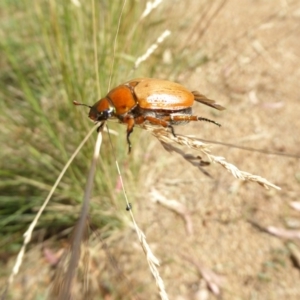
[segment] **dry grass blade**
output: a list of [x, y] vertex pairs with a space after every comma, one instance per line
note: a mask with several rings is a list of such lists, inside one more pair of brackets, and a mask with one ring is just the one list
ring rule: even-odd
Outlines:
[[229, 143], [215, 141], [204, 139], [200, 139], [201, 141], [213, 144], [226, 146], [232, 148], [241, 149], [246, 151], [255, 152], [266, 154], [281, 156], [285, 157], [296, 158], [300, 158], [300, 155], [296, 153], [287, 153], [269, 150], [253, 148]]
[[141, 19], [142, 19], [149, 15], [153, 9], [154, 10], [162, 1], [163, 0], [156, 0], [152, 2], [149, 1], [146, 3], [146, 7], [140, 18]]
[[159, 293], [162, 300], [167, 300], [169, 299], [167, 294], [165, 290], [164, 283], [161, 277], [157, 268], [158, 265], [159, 267], [159, 262], [157, 258], [155, 257], [148, 244], [145, 236], [141, 229], [138, 226], [135, 221], [133, 217], [132, 211], [130, 210], [134, 225], [136, 233], [137, 233], [140, 243], [144, 252], [146, 256], [149, 267], [152, 274], [155, 279], [157, 286], [159, 290]]
[[69, 299], [73, 279], [75, 275], [79, 260], [80, 256], [80, 247], [82, 239], [85, 226], [87, 219], [89, 207], [89, 202], [91, 197], [91, 193], [93, 186], [93, 182], [95, 174], [96, 168], [96, 163], [98, 159], [100, 151], [102, 140], [102, 130], [99, 130], [98, 137], [95, 146], [93, 159], [91, 165], [88, 176], [87, 184], [85, 190], [84, 196], [80, 218], [77, 225], [76, 234], [73, 241], [72, 246], [72, 251], [69, 265], [61, 295], [60, 295], [59, 299]]
[[153, 53], [158, 47], [158, 45], [162, 43], [165, 39], [166, 38], [171, 34], [171, 31], [167, 30], [165, 30], [157, 39], [155, 43], [152, 44], [142, 56], [138, 57], [136, 61], [132, 70], [133, 71], [137, 69], [141, 63], [147, 60]]
[[168, 296], [165, 290], [164, 283], [162, 279], [156, 266], [159, 266], [159, 262], [157, 258], [156, 258], [151, 250], [151, 249], [146, 240], [145, 234], [142, 231], [138, 226], [136, 222], [134, 217], [133, 212], [131, 209], [131, 204], [129, 203], [125, 188], [121, 174], [121, 172], [118, 163], [116, 159], [116, 165], [118, 172], [120, 180], [121, 185], [123, 190], [123, 194], [126, 202], [126, 207], [129, 208], [129, 212], [134, 225], [135, 230], [138, 236], [139, 241], [145, 254], [146, 254], [147, 262], [149, 266], [151, 272], [155, 280], [159, 290], [160, 295], [162, 300], [167, 300]]
[[89, 250], [88, 243], [89, 239], [88, 232], [88, 224], [87, 219], [83, 227], [82, 237], [83, 243], [79, 245], [78, 249], [74, 247], [74, 242], [78, 237], [78, 233], [80, 230], [81, 223], [78, 221], [73, 230], [72, 237], [73, 242], [69, 245], [67, 249], [61, 250], [64, 252], [60, 255], [54, 255], [54, 262], [53, 266], [56, 270], [53, 277], [51, 286], [50, 291], [50, 299], [65, 299], [67, 294], [67, 299], [72, 298], [75, 293], [72, 289], [72, 278], [70, 278], [70, 268], [72, 268], [71, 272], [75, 274], [78, 263], [77, 261], [74, 269], [74, 259], [75, 255], [82, 257], [82, 266], [78, 267], [82, 272], [84, 274], [83, 278], [82, 291], [83, 294], [88, 293], [88, 286], [89, 282], [88, 277], [88, 273], [90, 265], [89, 256]]
[[181, 255], [188, 261], [195, 266], [200, 276], [201, 275], [202, 276], [211, 292], [219, 297], [221, 293], [221, 287], [224, 283], [224, 278], [221, 276], [217, 274], [210, 269], [205, 266], [192, 256], [188, 256], [184, 254]]
[[265, 228], [265, 231], [277, 237], [285, 239], [300, 239], [300, 231], [298, 230], [289, 230], [282, 228], [280, 228], [272, 226], [269, 226]]
[[270, 187], [280, 190], [281, 188], [273, 184], [263, 177], [239, 170], [237, 167], [232, 164], [227, 162], [224, 157], [212, 155], [210, 149], [210, 145], [204, 143], [195, 138], [181, 135], [174, 136], [173, 134], [164, 128], [159, 128], [148, 125], [143, 125], [142, 127], [147, 130], [151, 132], [159, 141], [168, 144], [177, 143], [178, 145], [185, 146], [192, 149], [199, 151], [206, 155], [209, 161], [213, 163], [218, 163], [226, 169], [235, 177], [242, 180], [256, 182], [261, 185], [267, 189]]

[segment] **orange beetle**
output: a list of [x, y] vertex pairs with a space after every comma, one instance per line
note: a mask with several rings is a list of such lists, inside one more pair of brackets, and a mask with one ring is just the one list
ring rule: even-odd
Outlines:
[[[173, 134], [175, 135], [172, 125], [176, 125], [199, 120], [211, 122], [220, 126], [220, 124], [208, 119], [192, 115], [192, 105], [196, 101], [220, 110], [226, 109], [214, 101], [207, 98], [203, 95], [195, 91], [190, 91], [180, 84], [164, 80], [149, 78], [137, 78], [124, 83], [111, 90], [106, 96], [98, 101], [92, 106], [90, 106], [89, 118], [95, 121], [104, 121], [110, 118], [114, 117], [118, 118], [121, 123], [127, 124], [127, 140], [130, 152], [131, 146], [129, 138], [135, 124], [141, 124], [145, 122], [155, 125], [159, 125], [171, 128]], [[76, 101], [75, 104], [80, 105]]]

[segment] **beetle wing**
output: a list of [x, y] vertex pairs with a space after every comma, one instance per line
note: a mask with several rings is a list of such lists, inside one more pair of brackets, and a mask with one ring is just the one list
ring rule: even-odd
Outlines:
[[179, 110], [184, 109], [193, 105], [194, 101], [194, 95], [188, 90], [180, 84], [168, 81], [156, 79], [146, 78], [131, 80], [129, 83], [134, 89], [135, 95], [140, 107], [145, 109], [160, 110]]
[[194, 96], [194, 100], [201, 103], [209, 106], [219, 110], [223, 110], [226, 109], [222, 106], [218, 104], [213, 100], [207, 98], [203, 95], [196, 91], [193, 91], [192, 93]]

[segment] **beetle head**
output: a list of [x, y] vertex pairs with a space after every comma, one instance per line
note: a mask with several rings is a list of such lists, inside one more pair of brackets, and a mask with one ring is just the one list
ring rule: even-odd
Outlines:
[[81, 106], [85, 106], [90, 108], [89, 114], [89, 118], [94, 121], [96, 122], [99, 121], [104, 121], [114, 116], [114, 112], [115, 110], [111, 105], [110, 107], [109, 103], [106, 98], [103, 98], [98, 101], [92, 106], [87, 105], [82, 103], [76, 102], [78, 101], [73, 101], [73, 104], [76, 105]]
[[102, 98], [91, 107], [89, 114], [89, 118], [93, 120], [94, 121], [104, 121], [108, 119], [114, 115], [114, 108], [109, 105], [109, 103], [106, 98]]

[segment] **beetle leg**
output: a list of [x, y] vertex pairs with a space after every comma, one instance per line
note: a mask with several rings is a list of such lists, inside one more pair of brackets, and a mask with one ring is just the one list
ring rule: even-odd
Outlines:
[[164, 120], [169, 121], [178, 122], [182, 122], [187, 121], [185, 122], [194, 121], [204, 121], [212, 123], [218, 126], [222, 126], [220, 124], [212, 120], [205, 118], [192, 115], [175, 115], [171, 116], [168, 116], [164, 117]]
[[137, 118], [136, 117], [135, 122], [136, 124], [140, 124], [146, 121], [147, 121], [155, 125], [161, 125], [161, 126], [170, 128], [171, 131], [174, 137], [176, 137], [176, 135], [173, 127], [167, 119], [166, 121], [166, 118], [159, 119], [151, 116], [142, 116]]
[[102, 122], [97, 128], [97, 133], [98, 133], [102, 130], [105, 123], [106, 122]]
[[168, 121], [164, 119], [165, 118], [160, 119], [150, 116], [143, 116], [143, 121], [139, 120], [138, 121], [137, 123], [139, 124], [144, 122], [147, 121], [152, 124], [156, 125], [160, 125], [164, 127], [169, 127], [169, 125], [170, 125]]
[[174, 132], [174, 127], [172, 125], [168, 125], [169, 129], [170, 127], [171, 133], [172, 133], [174, 137], [176, 137], [175, 130]]
[[127, 124], [127, 135], [126, 139], [127, 137], [128, 149], [128, 155], [131, 151], [132, 145], [130, 141], [130, 136], [133, 131], [133, 128], [135, 124], [135, 120], [131, 117], [128, 117], [123, 119], [123, 122]]

